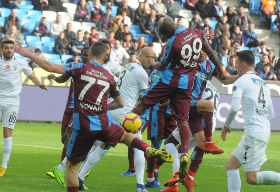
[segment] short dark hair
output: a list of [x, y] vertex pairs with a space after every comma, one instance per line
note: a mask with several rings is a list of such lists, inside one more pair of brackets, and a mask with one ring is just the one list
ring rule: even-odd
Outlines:
[[106, 46], [104, 43], [100, 42], [97, 42], [93, 43], [91, 47], [90, 52], [91, 57], [94, 57], [92, 56], [99, 58], [102, 56], [105, 56], [107, 47]]
[[90, 34], [87, 30], [86, 32], [85, 30], [84, 35], [89, 34]]
[[81, 55], [82, 55], [84, 51], [89, 50], [90, 50], [90, 47], [84, 47], [81, 51]]
[[123, 27], [129, 27], [126, 23]]
[[73, 53], [72, 56], [74, 57], [75, 56], [79, 56], [79, 53]]
[[250, 50], [242, 50], [244, 51], [237, 52], [236, 55], [237, 56], [239, 61], [242, 62], [246, 63], [247, 65], [252, 67], [253, 65], [254, 67], [255, 62], [255, 58], [254, 53]]
[[268, 44], [264, 41], [262, 41], [261, 43], [260, 41], [260, 46], [265, 45], [266, 45]]
[[269, 67], [271, 68], [271, 65], [269, 64], [265, 64], [264, 63], [263, 68], [268, 66]]
[[14, 46], [14, 41], [10, 40], [4, 40], [2, 43], [2, 50], [5, 44], [13, 44]]
[[138, 43], [138, 40], [137, 39], [133, 39], [132, 43], [133, 42], [134, 43]]
[[42, 17], [41, 19], [48, 19], [46, 17]]
[[107, 6], [107, 9], [106, 10], [110, 9], [112, 12], [112, 7], [111, 6]]
[[233, 55], [229, 57], [231, 58], [229, 59], [236, 58], [236, 55]]
[[131, 56], [132, 55], [137, 55], [135, 51], [132, 51], [132, 53], [131, 51], [129, 55]]
[[147, 46], [150, 47], [154, 46], [153, 42], [149, 42]]
[[225, 50], [227, 50], [229, 48], [225, 46], [221, 46], [223, 47], [220, 49]]
[[275, 53], [274, 49], [270, 49], [269, 52], [272, 51], [274, 53]]
[[82, 32], [84, 31], [81, 30], [77, 30], [77, 33]]
[[243, 8], [245, 7], [241, 5], [237, 8], [239, 8], [243, 7]]
[[37, 53], [37, 52], [42, 53], [42, 51], [38, 48], [36, 48], [34, 52]]
[[98, 28], [95, 27], [91, 27], [91, 30], [96, 29]]
[[263, 57], [267, 56], [268, 58], [268, 54], [263, 54], [262, 57]]
[[100, 42], [104, 44], [108, 44], [111, 48], [111, 42], [107, 39], [106, 39], [102, 38], [104, 39], [99, 39], [98, 42]]
[[130, 33], [126, 33], [125, 36], [130, 35], [131, 37], [131, 34]]

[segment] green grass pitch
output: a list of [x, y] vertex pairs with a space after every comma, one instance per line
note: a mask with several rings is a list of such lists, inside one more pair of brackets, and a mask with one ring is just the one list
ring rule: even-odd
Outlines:
[[[59, 164], [62, 145], [60, 141], [60, 124], [22, 123], [17, 123], [14, 131], [13, 140], [13, 147], [6, 175], [0, 179], [0, 192], [55, 192], [66, 191], [66, 189], [61, 187], [55, 180], [46, 176], [46, 171], [51, 171], [53, 167]], [[110, 150], [108, 154], [102, 158], [100, 162], [93, 168], [90, 175], [85, 181], [89, 191], [112, 192], [131, 192], [136, 190], [136, 177], [123, 177], [118, 175], [127, 170], [128, 166], [127, 153], [127, 147], [121, 143], [115, 148]], [[236, 131], [229, 134], [226, 142], [221, 142], [219, 130], [214, 133], [214, 140], [220, 140], [217, 145], [225, 150], [224, 154], [215, 156], [210, 154], [204, 156], [203, 162], [195, 178], [197, 185], [194, 189], [197, 192], [227, 192], [227, 178], [226, 171], [224, 167], [226, 161], [236, 147], [242, 136], [243, 132]], [[270, 142], [266, 152], [268, 160], [263, 166], [261, 170], [272, 170], [280, 173], [279, 156], [280, 158], [279, 143], [279, 139], [280, 133], [272, 133]], [[251, 186], [246, 183], [242, 167], [240, 172], [242, 183], [242, 192], [280, 192], [280, 186]], [[166, 181], [170, 179], [172, 175], [172, 164], [164, 164], [159, 171], [159, 179], [162, 185]], [[0, 139], [0, 160], [2, 160], [3, 141], [1, 132]], [[180, 191], [186, 191], [186, 189], [180, 184]], [[149, 189], [150, 192], [160, 191], [158, 189]], [[146, 134], [142, 137], [146, 139]]]

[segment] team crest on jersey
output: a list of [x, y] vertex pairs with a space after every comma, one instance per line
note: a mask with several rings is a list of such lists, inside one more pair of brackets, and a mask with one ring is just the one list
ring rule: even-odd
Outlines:
[[116, 70], [112, 69], [110, 71], [113, 75], [115, 71]]
[[68, 63], [64, 66], [66, 66], [66, 68], [71, 69], [73, 65], [72, 63]]
[[235, 86], [234, 85], [232, 89], [233, 91], [233, 92], [238, 88]]
[[212, 66], [207, 67], [207, 70], [206, 70], [208, 74], [212, 69]]
[[13, 66], [13, 69], [16, 70], [20, 67], [17, 66]]
[[17, 112], [15, 111], [10, 112], [13, 114], [11, 115], [17, 115]]
[[247, 145], [246, 145], [245, 148], [245, 150], [247, 150], [251, 147]]
[[5, 68], [6, 69], [10, 69], [10, 65], [6, 65]]

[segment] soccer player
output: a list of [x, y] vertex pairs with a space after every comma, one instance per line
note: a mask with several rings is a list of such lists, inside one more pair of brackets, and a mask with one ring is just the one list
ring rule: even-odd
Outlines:
[[280, 184], [280, 174], [272, 171], [259, 171], [263, 163], [267, 160], [265, 152], [268, 143], [270, 139], [270, 121], [275, 118], [273, 106], [270, 94], [270, 89], [265, 81], [254, 73], [254, 63], [255, 61], [254, 52], [245, 50], [237, 53], [236, 64], [237, 70], [240, 76], [238, 80], [234, 83], [233, 90], [233, 99], [224, 125], [222, 130], [221, 137], [225, 142], [227, 133], [231, 131], [230, 124], [234, 119], [239, 109], [240, 103], [242, 106], [242, 111], [244, 119], [244, 134], [240, 142], [237, 147], [229, 158], [226, 164], [226, 167], [228, 179], [228, 188], [229, 192], [239, 192], [241, 188], [241, 182], [239, 173], [239, 169], [243, 164], [247, 183], [253, 185], [273, 185]]
[[211, 48], [204, 37], [202, 31], [188, 28], [188, 29], [183, 26], [177, 26], [171, 18], [164, 18], [159, 26], [159, 30], [162, 35], [169, 39], [162, 59], [159, 63], [159, 71], [163, 71], [162, 79], [148, 89], [148, 90], [141, 94], [140, 100], [132, 111], [134, 113], [141, 115], [149, 107], [154, 105], [160, 101], [170, 98], [170, 105], [173, 114], [176, 118], [180, 133], [182, 142], [181, 148], [182, 152], [180, 159], [180, 177], [182, 180], [187, 176], [188, 148], [190, 136], [188, 125], [188, 113], [190, 106], [193, 83], [199, 61], [200, 51], [203, 50], [206, 52], [210, 59], [218, 69], [220, 78], [222, 79], [226, 79], [223, 74], [219, 60], [215, 52]]
[[47, 86], [41, 83], [38, 79], [34, 74], [32, 70], [27, 63], [27, 62], [17, 57], [14, 57], [14, 41], [8, 40], [2, 41], [2, 51], [3, 57], [0, 58], [1, 67], [0, 70], [0, 120], [2, 120], [3, 134], [4, 139], [2, 164], [0, 168], [0, 177], [4, 176], [7, 170], [7, 166], [10, 156], [12, 148], [12, 136], [13, 130], [15, 126], [16, 121], [20, 103], [20, 99], [19, 95], [21, 92], [22, 87], [21, 78], [21, 72], [23, 72], [34, 84], [42, 89], [48, 90]]
[[[69, 90], [68, 98], [67, 102], [62, 121], [61, 134], [61, 140], [64, 145], [62, 152], [60, 165], [54, 167], [52, 172], [47, 172], [47, 174], [51, 177], [56, 177], [57, 180], [59, 184], [63, 187], [65, 187], [65, 174], [67, 158], [66, 155], [67, 145], [73, 130], [72, 124], [73, 120], [74, 105], [74, 101], [73, 88], [74, 90], [73, 80], [71, 80], [71, 82]], [[53, 74], [51, 74], [47, 76], [49, 80], [53, 80], [57, 82], [58, 83], [65, 83], [71, 76], [64, 74], [58, 77], [57, 77]], [[86, 47], [81, 50], [81, 55], [82, 63], [88, 63], [89, 59], [90, 47]]]
[[[139, 63], [132, 63], [126, 66], [123, 71], [122, 71], [118, 80], [118, 85], [123, 96], [124, 100], [124, 106], [125, 107], [110, 111], [111, 114], [114, 121], [119, 124], [121, 123], [122, 119], [133, 107], [136, 103], [139, 97], [140, 93], [145, 91], [148, 87], [148, 76], [145, 70], [147, 70], [149, 65], [154, 59], [155, 54], [153, 49], [147, 47], [141, 50], [141, 54], [139, 56]], [[104, 143], [102, 143], [87, 159], [87, 161], [78, 175], [81, 180], [83, 181], [87, 172], [89, 172], [96, 163], [107, 153], [110, 146]], [[136, 170], [137, 188], [137, 192], [146, 191], [143, 180], [144, 179], [145, 163], [144, 153], [142, 151], [135, 148], [134, 151], [134, 162]], [[139, 139], [143, 138], [140, 130], [136, 135]], [[109, 43], [105, 46], [110, 47]]]
[[[77, 174], [79, 162], [84, 160], [93, 144], [97, 139], [114, 147], [119, 142], [146, 152], [149, 155], [157, 158], [161, 158], [169, 162], [173, 162], [174, 160], [170, 154], [159, 151], [153, 148], [132, 134], [125, 133], [121, 127], [112, 120], [112, 116], [108, 110], [113, 110], [124, 106], [123, 96], [121, 96], [113, 77], [109, 72], [102, 67], [102, 64], [106, 58], [106, 45], [97, 41], [91, 46], [90, 55], [90, 63], [84, 64], [80, 63], [77, 65], [70, 64], [66, 65], [55, 65], [32, 54], [22, 47], [20, 45], [15, 48], [17, 52], [23, 56], [30, 58], [34, 62], [47, 71], [63, 74], [65, 73], [71, 75], [73, 79], [75, 87], [74, 92], [74, 98], [73, 131], [67, 147], [67, 152], [66, 154], [68, 158], [66, 171], [67, 191], [70, 192], [78, 192], [79, 185], [78, 176]], [[109, 94], [115, 99], [107, 105], [107, 101]]]

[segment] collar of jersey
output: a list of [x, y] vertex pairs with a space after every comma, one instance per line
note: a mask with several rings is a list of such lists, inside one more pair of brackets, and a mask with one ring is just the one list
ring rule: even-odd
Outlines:
[[256, 74], [252, 71], [248, 71], [244, 74]]
[[186, 29], [186, 27], [182, 25], [183, 26], [181, 26], [175, 31], [174, 35], [176, 35], [180, 33], [181, 32]]
[[89, 63], [99, 67], [102, 67], [103, 69], [103, 65], [99, 63], [93, 62], [89, 62]]

